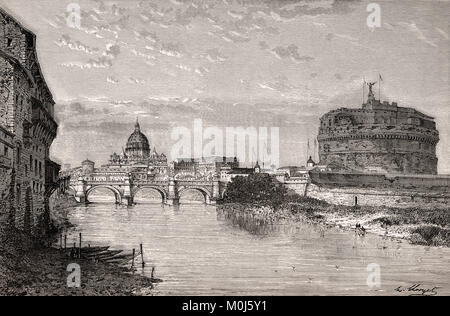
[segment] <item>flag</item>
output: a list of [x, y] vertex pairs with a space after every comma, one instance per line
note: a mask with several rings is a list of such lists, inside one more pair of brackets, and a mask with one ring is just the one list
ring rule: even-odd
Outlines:
[[380, 82], [383, 82], [384, 81], [380, 73], [379, 76]]

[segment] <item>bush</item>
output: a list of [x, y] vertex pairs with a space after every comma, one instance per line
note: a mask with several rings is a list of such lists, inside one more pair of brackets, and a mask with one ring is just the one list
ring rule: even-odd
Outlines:
[[275, 209], [279, 208], [287, 198], [288, 194], [287, 189], [281, 184], [274, 182], [272, 176], [265, 174], [254, 174], [247, 177], [235, 177], [228, 187], [224, 199], [224, 203], [240, 203], [245, 204], [249, 203], [254, 204], [258, 204], [270, 206]]
[[411, 231], [412, 234], [418, 234], [424, 241], [426, 245], [434, 246], [449, 245], [450, 243], [450, 232], [448, 229], [444, 229], [438, 226], [426, 225], [428, 226], [421, 226]]

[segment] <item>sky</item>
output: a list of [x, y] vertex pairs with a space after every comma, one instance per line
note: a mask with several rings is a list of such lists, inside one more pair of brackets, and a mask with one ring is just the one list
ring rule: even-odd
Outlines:
[[[58, 136], [52, 147], [51, 156], [58, 161], [76, 166], [86, 158], [105, 164], [110, 154], [122, 151], [138, 117], [143, 131], [159, 152], [170, 153], [175, 141], [170, 138], [174, 128], [183, 127], [193, 129], [194, 120], [201, 119], [205, 127], [280, 127], [280, 165], [304, 165], [308, 157], [308, 139], [311, 144], [317, 135], [320, 116], [332, 109], [342, 107], [361, 107], [363, 79], [377, 81], [380, 73], [383, 77], [382, 100], [397, 101], [400, 106], [413, 107], [435, 118], [441, 135], [438, 151], [440, 173], [450, 173], [449, 48], [449, 2], [417, 0], [383, 1], [335, 0], [239, 0], [188, 0], [112, 1], [90, 0], [0, 0], [0, 5], [37, 35], [38, 56], [44, 75], [56, 102], [55, 110], [59, 127]], [[369, 3], [378, 3], [380, 10], [380, 27], [369, 27], [367, 23]], [[80, 24], [68, 23], [70, 4], [78, 4], [81, 10]]]

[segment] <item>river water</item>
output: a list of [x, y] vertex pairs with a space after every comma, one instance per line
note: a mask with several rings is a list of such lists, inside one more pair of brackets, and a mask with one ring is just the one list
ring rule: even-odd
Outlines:
[[[193, 204], [170, 207], [157, 204], [142, 204], [129, 208], [101, 201], [90, 205], [77, 207], [70, 213], [70, 221], [77, 226], [70, 234], [68, 244], [75, 242], [78, 232], [82, 232], [84, 241], [92, 246], [109, 245], [114, 249], [122, 249], [129, 252], [143, 243], [146, 266], [143, 270], [139, 267], [137, 273], [150, 274], [155, 266], [156, 276], [165, 281], [157, 285], [154, 292], [158, 295], [352, 295], [407, 295], [394, 290], [400, 286], [407, 287], [420, 282], [420, 288], [436, 288], [439, 295], [450, 295], [450, 249], [416, 246], [403, 242], [388, 240], [372, 235], [357, 237], [354, 233], [337, 229], [325, 229], [318, 225], [301, 224], [291, 225], [268, 225], [251, 219], [235, 218], [218, 213], [215, 207]], [[375, 281], [376, 266], [380, 268], [380, 287], [368, 287], [367, 279]], [[372, 270], [368, 271], [369, 264], [373, 264]]]

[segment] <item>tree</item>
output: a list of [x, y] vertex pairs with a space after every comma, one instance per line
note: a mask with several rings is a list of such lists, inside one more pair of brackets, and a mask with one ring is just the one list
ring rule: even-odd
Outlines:
[[280, 206], [284, 201], [287, 195], [287, 189], [281, 183], [277, 183], [270, 175], [264, 174], [254, 174], [247, 177], [237, 177], [229, 184], [223, 200], [227, 203], [241, 203], [262, 204], [276, 208]]

